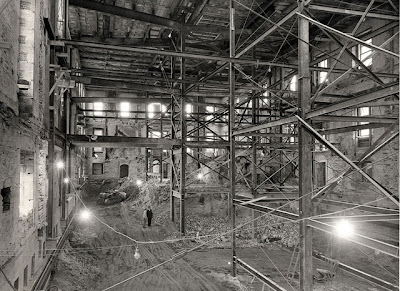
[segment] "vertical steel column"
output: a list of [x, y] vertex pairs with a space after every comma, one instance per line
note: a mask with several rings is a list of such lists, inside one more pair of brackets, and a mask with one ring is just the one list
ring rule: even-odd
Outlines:
[[[159, 170], [160, 178], [160, 183], [162, 183], [163, 173], [163, 149], [161, 149], [160, 158], [160, 166]], [[163, 119], [162, 112], [162, 107], [163, 105], [161, 103], [160, 108], [160, 138], [162, 139], [164, 138], [163, 131], [163, 126], [162, 117]]]
[[[182, 82], [180, 86], [180, 91], [181, 96], [180, 105], [180, 112], [181, 118], [180, 122], [181, 134], [181, 156], [180, 163], [181, 161], [180, 170], [180, 190], [179, 188], [180, 196], [180, 231], [183, 236], [185, 233], [185, 194], [186, 164], [187, 158], [186, 141], [187, 137], [186, 118], [185, 110], [186, 106], [186, 102], [184, 94], [186, 87], [184, 82]], [[182, 17], [180, 39], [180, 46], [181, 52], [185, 52], [185, 37], [186, 33], [184, 29], [184, 23], [185, 17]], [[185, 60], [182, 56], [180, 64], [180, 77], [183, 81], [185, 79]]]
[[[171, 173], [170, 180], [171, 178], [170, 187], [170, 217], [171, 221], [175, 221], [175, 209], [174, 205], [175, 201], [173, 193], [174, 189], [175, 191], [176, 184], [175, 163], [176, 160], [174, 154], [174, 147], [173, 147], [170, 152], [170, 165]], [[171, 114], [170, 113], [171, 119], [171, 139], [175, 139], [176, 137], [176, 133], [174, 124], [175, 108], [175, 104], [174, 95], [171, 94], [171, 110], [170, 108]], [[174, 78], [175, 72], [175, 58], [171, 56], [171, 76], [170, 74], [171, 79]]]
[[[235, 72], [234, 65], [231, 61], [229, 64], [229, 85], [230, 97], [229, 120], [229, 131], [230, 153], [230, 168], [230, 211], [232, 226], [231, 244], [232, 248], [232, 276], [236, 276], [237, 272], [236, 259], [236, 230], [235, 207], [233, 203], [233, 199], [235, 198], [236, 189], [235, 188], [236, 181], [235, 180], [236, 176], [235, 153], [235, 142], [233, 132], [234, 134], [235, 118]], [[234, 58], [235, 54], [235, 11], [234, 0], [229, 0], [230, 26], [230, 58]]]
[[[252, 176], [252, 194], [255, 199], [257, 191], [255, 190], [257, 186], [257, 149], [256, 145], [257, 141], [257, 137], [252, 135], [252, 167], [251, 169], [252, 173], [251, 178]], [[259, 99], [255, 91], [252, 91], [253, 96], [252, 99], [252, 125], [256, 125], [258, 123], [257, 112], [259, 103]], [[252, 221], [253, 219], [252, 228], [252, 238], [256, 238], [257, 220], [254, 219], [258, 216], [258, 212], [252, 208]], [[252, 66], [252, 78], [254, 79], [256, 75], [255, 66]], [[255, 49], [253, 47], [252, 52], [252, 56], [254, 60], [256, 57]]]
[[[312, 154], [313, 140], [312, 136], [303, 125], [299, 121], [298, 125], [299, 153], [299, 196], [302, 197], [299, 202], [300, 226], [300, 291], [308, 291], [313, 289], [312, 258], [312, 231], [308, 224], [308, 219], [303, 219], [312, 215], [312, 203], [311, 199], [312, 183]], [[310, 60], [309, 45], [309, 22], [303, 18], [299, 18], [298, 29], [298, 58], [299, 71], [298, 84], [298, 100], [299, 114], [303, 119], [310, 110], [311, 106], [310, 98], [311, 92], [311, 85], [309, 65]], [[306, 1], [298, 1], [300, 11], [302, 11]]]
[[[149, 152], [148, 148], [145, 148], [145, 181], [148, 181], [149, 161]], [[147, 139], [149, 136], [149, 130], [148, 123], [149, 125], [148, 115], [148, 111], [147, 113], [148, 107], [148, 103], [146, 103], [144, 104], [145, 108], [145, 111], [144, 109], [145, 115], [145, 135]], [[147, 101], [148, 99], [148, 92], [145, 92], [145, 95]], [[139, 104], [138, 107], [140, 106]]]
[[[48, 189], [47, 212], [47, 237], [54, 238], [53, 226], [55, 225], [54, 220], [54, 211], [55, 207], [54, 198], [54, 193], [55, 167], [55, 114], [54, 110], [55, 102], [54, 91], [49, 96], [49, 89], [46, 92], [49, 99], [49, 121], [50, 127], [48, 150], [48, 160], [49, 164], [48, 171]], [[49, 50], [47, 55], [46, 66], [48, 69], [50, 64], [54, 64], [55, 58], [55, 48], [48, 46]], [[48, 88], [52, 87], [55, 81], [55, 76], [53, 71], [49, 75], [49, 86]]]

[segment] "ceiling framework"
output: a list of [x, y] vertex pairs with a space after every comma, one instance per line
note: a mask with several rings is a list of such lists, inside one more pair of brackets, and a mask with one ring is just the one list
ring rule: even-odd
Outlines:
[[[333, 234], [334, 226], [327, 220], [313, 218], [314, 212], [323, 203], [343, 209], [359, 208], [372, 213], [364, 222], [393, 218], [398, 214], [398, 195], [385, 187], [362, 168], [363, 162], [392, 143], [398, 143], [398, 115], [359, 116], [346, 113], [361, 107], [398, 109], [399, 76], [398, 68], [398, 3], [382, 0], [363, 1], [358, 0], [334, 2], [325, 0], [298, 1], [206, 0], [117, 1], [69, 0], [69, 26], [70, 38], [51, 42], [55, 46], [65, 46], [79, 54], [80, 66], [67, 69], [74, 81], [84, 86], [85, 94], [71, 96], [71, 122], [77, 122], [80, 115], [90, 126], [94, 121], [123, 120], [146, 122], [146, 136], [101, 136], [94, 139], [89, 135], [79, 135], [71, 131], [67, 138], [70, 143], [82, 147], [146, 147], [146, 161], [157, 152], [152, 149], [169, 149], [168, 157], [159, 158], [171, 168], [171, 220], [179, 218], [180, 230], [185, 235], [185, 201], [196, 174], [205, 166], [212, 172], [229, 171], [223, 178], [229, 181], [229, 212], [232, 224], [232, 273], [235, 277], [238, 265], [274, 290], [286, 290], [248, 264], [236, 254], [236, 207], [242, 207], [300, 222], [300, 290], [313, 290], [312, 263], [315, 255], [312, 244], [312, 229]], [[382, 198], [394, 203], [390, 211], [367, 204], [361, 205], [326, 199], [342, 180], [354, 172], [361, 174]], [[351, 167], [334, 177], [333, 182], [317, 189], [313, 184], [313, 165], [316, 145], [320, 145]], [[357, 152], [350, 159], [339, 143], [331, 142], [325, 137], [366, 130], [379, 129], [383, 133], [361, 153]], [[385, 242], [379, 238], [358, 234], [353, 242], [399, 259], [399, 247]], [[387, 62], [387, 67], [368, 66], [354, 49], [361, 45], [372, 50], [372, 57]], [[341, 267], [376, 284], [390, 289], [394, 284], [341, 263]], [[206, 148], [229, 150], [214, 159], [216, 165], [211, 167], [204, 162]], [[264, 204], [277, 201], [285, 205], [295, 202], [299, 204], [299, 214]], [[122, 115], [115, 106], [122, 101], [137, 105], [137, 110], [131, 110], [128, 117]], [[100, 117], [95, 115], [96, 110], [86, 105], [94, 102], [110, 104]], [[162, 103], [166, 110], [159, 109], [151, 119], [147, 113], [148, 104]], [[188, 159], [196, 161], [199, 169], [190, 173], [185, 172]], [[348, 80], [370, 84], [345, 90], [353, 85]], [[244, 172], [239, 159], [247, 161], [250, 171]], [[366, 29], [364, 22], [374, 20], [378, 25]], [[327, 82], [317, 82], [322, 72], [326, 73]], [[349, 220], [359, 221], [364, 217], [348, 215]], [[297, 86], [291, 87], [291, 79], [297, 75]], [[175, 211], [175, 200], [179, 202], [179, 212]], [[294, 178], [297, 182], [296, 187], [288, 183]], [[187, 105], [193, 106], [191, 112], [186, 112]], [[324, 68], [319, 64], [328, 59]], [[160, 136], [151, 136], [156, 131]]]

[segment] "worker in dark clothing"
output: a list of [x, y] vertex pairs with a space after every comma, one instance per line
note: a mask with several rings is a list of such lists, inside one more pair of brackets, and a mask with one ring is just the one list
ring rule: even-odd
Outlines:
[[148, 207], [147, 212], [147, 216], [148, 224], [149, 228], [151, 226], [151, 222], [153, 215], [153, 213], [150, 207]]

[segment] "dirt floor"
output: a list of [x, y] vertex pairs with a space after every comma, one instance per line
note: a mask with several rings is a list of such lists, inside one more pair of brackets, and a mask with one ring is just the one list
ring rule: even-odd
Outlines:
[[[229, 235], [224, 235], [196, 250], [192, 251], [181, 257], [176, 253], [190, 249], [211, 239], [203, 234], [222, 233], [229, 228], [229, 222], [225, 217], [215, 216], [192, 216], [197, 219], [188, 220], [188, 235], [192, 239], [176, 242], [153, 243], [161, 240], [180, 239], [176, 226], [168, 218], [168, 205], [160, 204], [154, 208], [155, 218], [152, 227], [143, 228], [141, 219], [142, 207], [133, 200], [110, 206], [98, 205], [92, 200], [87, 205], [96, 216], [115, 230], [113, 230], [93, 217], [88, 220], [82, 220], [77, 213], [73, 230], [66, 245], [60, 255], [49, 286], [56, 286], [61, 290], [203, 290], [269, 290], [268, 287], [239, 267], [237, 278], [231, 276], [231, 253]], [[238, 245], [237, 256], [276, 282], [287, 290], [299, 290], [298, 278], [291, 280], [286, 276], [293, 250], [283, 245], [281, 241], [274, 243], [265, 243], [251, 238], [251, 231], [245, 231], [238, 234]], [[339, 250], [340, 260], [397, 285], [399, 275], [398, 264], [393, 260], [344, 243]], [[334, 278], [323, 283], [315, 281], [313, 291], [329, 290], [340, 290], [367, 291], [388, 290], [339, 270]], [[319, 238], [316, 246], [321, 252], [332, 251], [338, 246], [327, 237]], [[315, 260], [314, 268], [329, 268], [325, 263]], [[145, 243], [136, 243], [123, 236], [125, 235]], [[136, 246], [140, 255], [140, 259], [135, 259]]]

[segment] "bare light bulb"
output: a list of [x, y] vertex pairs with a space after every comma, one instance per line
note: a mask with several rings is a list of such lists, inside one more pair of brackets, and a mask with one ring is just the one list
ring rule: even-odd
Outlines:
[[64, 179], [64, 183], [67, 183], [65, 184], [69, 183], [70, 179], [67, 177], [65, 178]]
[[87, 209], [83, 209], [80, 215], [80, 216], [82, 220], [87, 221], [91, 216], [91, 212]]
[[137, 180], [136, 183], [139, 187], [140, 186], [144, 183], [140, 180]]
[[64, 168], [64, 163], [62, 161], [58, 161], [56, 164], [56, 166], [59, 170], [60, 169]]
[[139, 260], [141, 256], [139, 252], [138, 247], [136, 247], [135, 254], [134, 253], [134, 258], [138, 260], [138, 258]]
[[344, 238], [349, 237], [353, 234], [354, 231], [353, 226], [348, 220], [344, 219], [341, 219], [336, 225], [336, 231], [337, 235]]
[[203, 178], [203, 174], [201, 173], [200, 172], [197, 176], [198, 179], [202, 179]]

